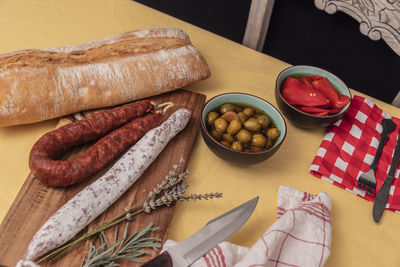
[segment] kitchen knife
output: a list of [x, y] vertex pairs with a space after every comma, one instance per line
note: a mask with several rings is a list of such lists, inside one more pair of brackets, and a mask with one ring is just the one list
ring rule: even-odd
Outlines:
[[389, 193], [394, 177], [398, 165], [400, 160], [400, 130], [399, 132], [399, 136], [398, 136], [396, 145], [392, 161], [389, 170], [388, 174], [385, 180], [375, 198], [373, 206], [373, 213], [372, 213], [374, 221], [377, 223], [379, 222], [385, 209], [386, 204], [388, 199]]
[[259, 196], [257, 196], [249, 201], [229, 211], [210, 221], [202, 228], [197, 232], [180, 243], [170, 248], [143, 265], [141, 267], [184, 267], [188, 266], [204, 255], [218, 244], [226, 239], [235, 232], [246, 222], [253, 212], [257, 204]]

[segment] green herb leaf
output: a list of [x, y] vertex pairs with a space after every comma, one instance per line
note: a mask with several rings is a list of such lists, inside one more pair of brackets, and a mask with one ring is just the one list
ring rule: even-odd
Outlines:
[[116, 228], [114, 236], [114, 243], [110, 245], [103, 231], [100, 235], [101, 244], [97, 249], [91, 242], [88, 256], [83, 261], [81, 267], [94, 267], [99, 266], [111, 267], [120, 265], [115, 261], [122, 260], [128, 260], [138, 262], [142, 262], [140, 257], [150, 255], [150, 253], [140, 250], [144, 248], [151, 248], [157, 250], [161, 245], [161, 240], [156, 238], [146, 238], [151, 233], [159, 228], [152, 227], [154, 224], [150, 224], [138, 232], [128, 237], [127, 234], [127, 228], [128, 224], [126, 224], [122, 238], [117, 241], [118, 227]]

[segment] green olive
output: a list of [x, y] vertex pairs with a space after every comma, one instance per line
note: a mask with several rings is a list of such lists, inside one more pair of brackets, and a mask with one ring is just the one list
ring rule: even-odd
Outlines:
[[234, 135], [242, 128], [242, 124], [237, 120], [232, 120], [234, 121], [231, 121], [227, 129], [227, 132], [232, 135]]
[[260, 127], [264, 129], [267, 128], [271, 121], [270, 120], [268, 116], [264, 115], [261, 115], [257, 117], [257, 122], [262, 126]]
[[214, 126], [216, 130], [220, 133], [224, 133], [227, 129], [228, 125], [227, 121], [221, 118], [219, 118], [214, 121]]
[[226, 147], [229, 147], [227, 148], [231, 147], [231, 144], [228, 142], [224, 140], [223, 139], [220, 143]]
[[235, 141], [234, 144], [233, 142], [231, 148], [235, 150], [242, 151], [243, 149], [242, 145], [239, 141]]
[[224, 114], [229, 111], [233, 111], [235, 110], [235, 106], [234, 105], [229, 103], [226, 103], [222, 105], [221, 104], [220, 111], [223, 115]]
[[243, 109], [243, 113], [248, 117], [252, 117], [252, 116], [254, 112], [254, 110], [252, 108], [248, 107], [247, 107]]
[[246, 144], [250, 142], [251, 140], [251, 134], [248, 130], [244, 129], [242, 129], [237, 133], [236, 137], [238, 141], [244, 144]]
[[207, 121], [210, 125], [211, 124], [219, 117], [218, 113], [214, 112], [210, 112], [211, 113], [208, 113], [207, 117]]
[[256, 119], [252, 118], [248, 119], [244, 124], [244, 127], [249, 130], [255, 132], [260, 130], [261, 126], [257, 121]]
[[251, 152], [259, 152], [263, 150], [261, 147], [255, 146], [251, 146], [250, 151]]
[[260, 134], [254, 134], [252, 137], [251, 145], [253, 146], [260, 147], [264, 147], [266, 143], [266, 139], [264, 135]]
[[248, 117], [242, 112], [240, 112], [237, 114], [242, 124], [246, 121], [247, 121]]
[[277, 139], [279, 137], [280, 133], [278, 129], [276, 128], [271, 128], [266, 132], [268, 133], [266, 133], [269, 138], [273, 140]]
[[271, 148], [273, 145], [273, 141], [269, 138], [267, 136], [266, 143], [265, 147], [267, 148]]
[[222, 139], [222, 135], [217, 131], [214, 129], [212, 129], [211, 134], [212, 136], [215, 140], [220, 141]]
[[227, 112], [220, 117], [224, 119], [228, 122], [230, 122], [234, 120], [239, 120], [239, 119], [238, 115], [234, 112], [233, 111], [229, 111]]
[[231, 144], [235, 141], [234, 137], [232, 135], [228, 134], [223, 134], [222, 136], [223, 140], [224, 140], [230, 143]]

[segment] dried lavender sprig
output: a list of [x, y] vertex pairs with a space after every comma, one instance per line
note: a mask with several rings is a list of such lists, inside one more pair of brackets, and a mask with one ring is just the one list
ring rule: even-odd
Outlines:
[[205, 199], [206, 200], [215, 198], [219, 198], [223, 197], [223, 193], [217, 192], [213, 193], [199, 194], [193, 194], [186, 196], [181, 196], [178, 200], [185, 201], [193, 200], [193, 201]]
[[185, 183], [174, 186], [173, 188], [172, 188], [164, 192], [163, 195], [151, 198], [143, 204], [143, 211], [147, 213], [151, 213], [151, 211], [156, 209], [156, 208], [164, 205], [169, 206], [176, 201], [180, 199], [183, 195], [188, 186], [186, 183]]
[[168, 175], [165, 176], [164, 180], [153, 189], [148, 195], [148, 199], [152, 198], [159, 194], [163, 191], [172, 187], [182, 182], [190, 173], [191, 172], [187, 169], [183, 172], [178, 174], [179, 169], [180, 171], [181, 165], [185, 162], [182, 158], [179, 162], [179, 165], [175, 164], [173, 165], [173, 169], [169, 171]]
[[183, 196], [184, 192], [185, 191], [177, 191], [172, 194], [167, 193], [159, 198], [157, 199], [153, 198], [143, 204], [143, 211], [147, 213], [150, 213], [158, 207], [163, 206], [163, 205], [170, 206], [170, 205], [178, 200], [182, 201], [186, 201], [193, 200], [193, 201], [200, 200], [206, 200], [215, 198], [219, 198], [223, 197], [223, 194], [219, 192], [203, 194], [192, 194], [188, 196]]

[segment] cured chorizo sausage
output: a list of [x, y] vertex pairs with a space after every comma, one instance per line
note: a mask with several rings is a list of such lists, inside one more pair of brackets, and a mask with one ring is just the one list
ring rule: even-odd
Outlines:
[[[142, 137], [149, 130], [161, 124], [162, 120], [162, 115], [158, 113], [154, 112], [141, 117], [152, 110], [154, 105], [148, 100], [131, 103], [123, 106], [93, 114], [86, 119], [69, 124], [59, 128], [44, 135], [35, 143], [31, 151], [29, 159], [29, 165], [34, 176], [46, 184], [52, 186], [67, 186], [81, 181], [92, 175], [103, 168], [114, 159]], [[58, 159], [62, 154], [72, 147], [94, 140], [100, 138], [95, 144], [74, 158], [65, 160]]]
[[159, 126], [151, 130], [125, 153], [104, 175], [82, 190], [62, 206], [57, 212], [53, 214], [34, 236], [29, 245], [26, 254], [26, 260], [34, 260], [52, 250], [63, 244], [72, 238], [116, 201], [143, 173], [156, 158], [175, 135], [185, 128], [191, 117], [191, 112], [185, 109], [178, 109], [164, 122]]

